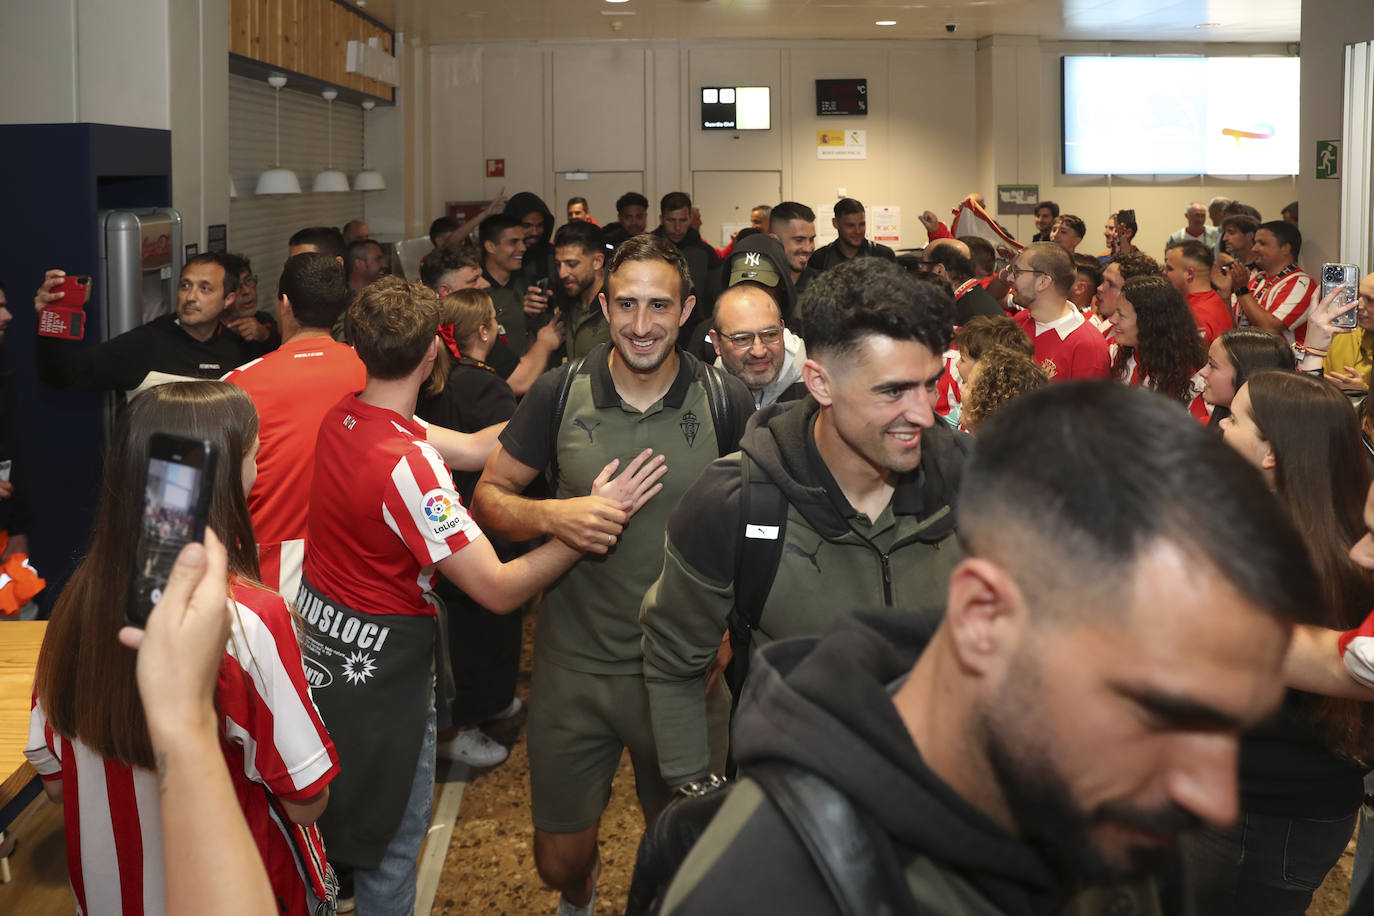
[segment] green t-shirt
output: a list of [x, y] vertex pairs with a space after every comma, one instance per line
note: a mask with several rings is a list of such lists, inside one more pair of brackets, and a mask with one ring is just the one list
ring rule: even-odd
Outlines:
[[721, 433], [727, 440], [721, 448], [699, 371], [717, 371], [680, 352], [678, 374], [665, 396], [642, 412], [621, 400], [610, 373], [607, 344], [591, 352], [570, 387], [556, 442], [551, 442], [551, 420], [563, 369], [554, 370], [541, 377], [526, 395], [501, 437], [502, 446], [518, 461], [541, 470], [547, 467], [556, 447], [558, 471], [556, 498], [588, 496], [594, 479], [611, 459], [620, 458], [622, 468], [645, 447], [665, 456], [668, 470], [662, 480], [663, 489], [631, 518], [616, 546], [606, 555], [586, 555], [547, 590], [536, 633], [535, 656], [578, 671], [602, 674], [641, 674], [640, 602], [662, 569], [667, 518], [701, 471], [721, 454], [735, 449], [745, 421], [753, 410], [752, 398], [742, 384], [727, 375], [726, 388], [733, 402], [737, 429]]

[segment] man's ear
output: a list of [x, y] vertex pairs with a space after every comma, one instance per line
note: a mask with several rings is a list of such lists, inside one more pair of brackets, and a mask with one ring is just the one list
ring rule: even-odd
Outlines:
[[603, 269], [605, 261], [605, 255], [599, 252], [593, 255], [592, 264], [594, 271], [599, 272]]
[[809, 357], [802, 365], [802, 379], [809, 393], [823, 407], [830, 406], [834, 401], [832, 388], [833, 380], [829, 370], [815, 359]]
[[278, 320], [289, 315], [294, 321], [294, 311], [287, 295], [281, 292], [277, 297], [276, 306], [277, 304]]
[[605, 319], [609, 324], [609, 307], [606, 294], [604, 291], [598, 294], [598, 301]]
[[689, 295], [682, 305], [680, 318], [678, 323], [679, 327], [684, 326], [690, 316], [697, 301], [695, 295]]
[[718, 357], [722, 355], [724, 345], [721, 339], [720, 332], [713, 328], [708, 330], [708, 336]]
[[979, 677], [998, 678], [1020, 649], [1029, 621], [1028, 609], [1023, 594], [1006, 570], [990, 560], [970, 556], [961, 561], [951, 573], [945, 621], [956, 660], [965, 673]]

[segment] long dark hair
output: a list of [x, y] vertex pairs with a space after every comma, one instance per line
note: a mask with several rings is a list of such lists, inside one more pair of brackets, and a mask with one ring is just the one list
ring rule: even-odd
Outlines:
[[[1282, 337], [1255, 327], [1247, 326], [1225, 330], [1219, 338], [1234, 372], [1233, 391], [1238, 391], [1252, 375], [1267, 370], [1280, 370], [1295, 371], [1296, 359], [1291, 348]], [[1212, 426], [1231, 415], [1229, 406], [1214, 406], [1211, 421]]]
[[[1247, 382], [1253, 421], [1275, 454], [1274, 488], [1305, 541], [1322, 586], [1324, 625], [1341, 631], [1360, 624], [1374, 601], [1374, 575], [1355, 564], [1349, 557], [1350, 548], [1365, 534], [1362, 511], [1370, 480], [1357, 415], [1348, 398], [1330, 382], [1298, 373], [1269, 370], [1254, 374]], [[1318, 718], [1330, 747], [1351, 757], [1364, 758], [1372, 748], [1367, 726], [1374, 723], [1374, 713], [1357, 701], [1328, 699], [1323, 702]]]
[[165, 432], [210, 441], [219, 449], [208, 522], [227, 549], [230, 577], [255, 583], [260, 577], [257, 552], [242, 482], [243, 459], [258, 437], [258, 416], [249, 396], [239, 387], [221, 382], [201, 381], [161, 385], [132, 398], [117, 422], [105, 462], [101, 495], [89, 550], [57, 600], [38, 660], [35, 690], [53, 731], [80, 741], [102, 757], [149, 769], [155, 764], [135, 677], [136, 653], [119, 644], [117, 634], [124, 621], [124, 601], [143, 509], [143, 490], [139, 485], [148, 462], [148, 440], [153, 432]]
[[1186, 403], [1193, 398], [1191, 379], [1206, 362], [1206, 354], [1194, 317], [1181, 293], [1163, 276], [1139, 275], [1126, 280], [1120, 295], [1129, 301], [1137, 316], [1137, 343], [1135, 347], [1122, 347], [1118, 350], [1113, 373], [1119, 378], [1124, 377], [1130, 356], [1134, 353], [1142, 380], [1148, 380], [1154, 389], [1174, 400]]

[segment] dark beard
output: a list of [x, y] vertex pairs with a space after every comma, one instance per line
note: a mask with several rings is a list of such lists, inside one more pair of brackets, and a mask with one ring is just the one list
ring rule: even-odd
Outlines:
[[1025, 698], [1037, 695], [1035, 674], [1011, 679], [1012, 687], [1003, 691], [997, 702], [996, 721], [985, 715], [980, 724], [984, 752], [1022, 839], [1042, 854], [1054, 872], [1080, 885], [1106, 884], [1162, 872], [1177, 852], [1172, 846], [1142, 845], [1123, 847], [1121, 857], [1110, 857], [1093, 843], [1092, 828], [1111, 823], [1169, 837], [1197, 828], [1202, 821], [1190, 811], [1173, 804], [1152, 811], [1126, 802], [1108, 802], [1090, 811], [1082, 811], [1055, 765], [1050, 750], [1044, 746], [1046, 730], [1037, 726], [1037, 717]]

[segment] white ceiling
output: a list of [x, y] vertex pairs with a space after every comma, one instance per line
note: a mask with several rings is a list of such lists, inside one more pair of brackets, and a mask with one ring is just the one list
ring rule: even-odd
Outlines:
[[[357, 5], [390, 27], [433, 44], [520, 40], [645, 39], [848, 39], [979, 38], [994, 34], [1039, 36], [1042, 40], [1129, 40], [1159, 42], [1297, 42], [1299, 35], [1301, 0], [923, 0], [902, 3], [883, 0], [628, 0], [619, 4], [599, 0], [365, 0]], [[878, 27], [876, 20], [896, 20], [896, 26]], [[958, 31], [949, 35], [944, 25], [957, 21]]]

